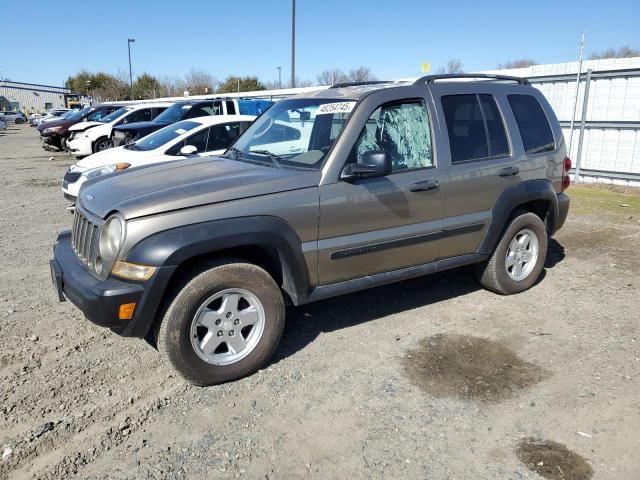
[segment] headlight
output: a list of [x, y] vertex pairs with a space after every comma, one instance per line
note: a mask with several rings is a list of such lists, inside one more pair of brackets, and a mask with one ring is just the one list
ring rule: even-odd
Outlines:
[[47, 134], [48, 133], [54, 133], [58, 131], [61, 127], [51, 127], [44, 129], [43, 133]]
[[117, 163], [119, 164], [108, 165], [90, 170], [84, 173], [83, 175], [86, 179], [90, 179], [109, 174], [115, 172], [124, 170], [131, 166], [127, 163]]
[[124, 237], [125, 227], [125, 222], [120, 216], [114, 215], [109, 218], [104, 225], [101, 231], [99, 242], [99, 251], [102, 262], [109, 264], [115, 260], [118, 254]]

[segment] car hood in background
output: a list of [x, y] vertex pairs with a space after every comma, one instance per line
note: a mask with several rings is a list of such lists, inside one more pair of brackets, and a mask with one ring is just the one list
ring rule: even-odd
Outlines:
[[83, 131], [96, 126], [105, 125], [104, 123], [100, 122], [90, 121], [86, 121], [88, 122], [81, 122], [74, 125], [69, 128], [69, 131]]
[[111, 212], [117, 210], [129, 219], [186, 208], [317, 186], [320, 180], [321, 172], [278, 168], [258, 165], [217, 157], [209, 157], [168, 162], [139, 168], [133, 168], [120, 173], [116, 173], [87, 182], [80, 193], [81, 204], [91, 212], [103, 218]]
[[133, 163], [138, 158], [142, 157], [146, 152], [126, 149], [122, 146], [101, 151], [88, 156], [77, 162], [76, 165], [82, 169], [91, 169], [107, 165], [111, 165], [119, 163]]

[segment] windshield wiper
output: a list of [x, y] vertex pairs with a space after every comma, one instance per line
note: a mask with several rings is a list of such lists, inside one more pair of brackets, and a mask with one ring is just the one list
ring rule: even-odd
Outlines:
[[279, 168], [282, 168], [279, 162], [278, 163], [278, 158], [282, 158], [280, 156], [271, 152], [267, 150], [251, 150], [250, 153], [268, 156], [271, 160], [273, 164]]

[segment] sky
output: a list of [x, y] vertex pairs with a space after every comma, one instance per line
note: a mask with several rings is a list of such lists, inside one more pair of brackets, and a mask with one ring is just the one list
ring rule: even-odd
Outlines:
[[[378, 78], [389, 79], [419, 76], [422, 62], [431, 62], [433, 70], [453, 58], [461, 59], [466, 71], [492, 69], [502, 62], [525, 57], [540, 63], [558, 63], [577, 60], [581, 31], [586, 30], [585, 53], [628, 45], [640, 49], [640, 0], [576, 1], [503, 1], [351, 0], [297, 0], [296, 45], [296, 73], [298, 78], [315, 82], [317, 72], [334, 67], [346, 70], [363, 65], [369, 67]], [[182, 76], [192, 68], [204, 69], [222, 81], [226, 75], [254, 75], [265, 81], [277, 80], [277, 67], [282, 66], [283, 84], [290, 78], [291, 0], [196, 1], [166, 2], [158, 0], [60, 1], [15, 2], [0, 0], [0, 17], [5, 27], [0, 44], [0, 66], [4, 79], [61, 86], [68, 76], [82, 70], [128, 73], [127, 38], [136, 38], [131, 51], [134, 77], [139, 74]]]

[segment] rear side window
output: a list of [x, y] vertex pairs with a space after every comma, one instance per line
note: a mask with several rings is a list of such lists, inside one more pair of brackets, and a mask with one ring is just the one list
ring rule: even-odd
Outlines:
[[235, 106], [233, 101], [226, 101], [227, 113], [228, 115], [232, 115], [236, 114]]
[[522, 140], [524, 148], [526, 154], [533, 154], [555, 150], [555, 142], [549, 122], [538, 100], [532, 95], [513, 94], [508, 96], [508, 100], [514, 114]]
[[509, 148], [503, 121], [493, 96], [486, 94], [462, 94], [443, 96], [441, 100], [448, 132], [452, 163], [458, 163], [466, 161], [485, 159], [509, 155]]

